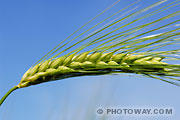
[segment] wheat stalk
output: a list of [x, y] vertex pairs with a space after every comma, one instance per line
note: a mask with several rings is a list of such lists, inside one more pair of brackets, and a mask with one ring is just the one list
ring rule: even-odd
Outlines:
[[[152, 26], [156, 25], [160, 22], [179, 16], [180, 11], [176, 11], [165, 16], [160, 17], [153, 21], [136, 26], [123, 31], [122, 28], [125, 28], [143, 19], [147, 19], [152, 16], [160, 13], [171, 8], [180, 4], [178, 0], [159, 7], [154, 10], [150, 10], [166, 2], [168, 0], [161, 0], [147, 7], [137, 10], [136, 11], [137, 7], [132, 7], [136, 4], [141, 0], [139, 0], [120, 10], [109, 17], [98, 23], [79, 35], [72, 39], [68, 39], [73, 35], [92, 21], [111, 8], [119, 2], [119, 1], [116, 2], [94, 18], [81, 27], [76, 31], [64, 40], [43, 57], [26, 72], [23, 76], [19, 84], [11, 89], [5, 95], [0, 101], [0, 106], [9, 94], [18, 88], [22, 88], [50, 81], [64, 79], [70, 77], [82, 76], [87, 75], [98, 75], [114, 73], [132, 73], [145, 75], [148, 77], [154, 78], [160, 80], [179, 86], [180, 68], [180, 64], [170, 64], [167, 60], [179, 61], [180, 50], [178, 49], [158, 50], [169, 46], [179, 44], [180, 29], [178, 23], [180, 20], [176, 19], [165, 24], [161, 25], [149, 30]], [[69, 45], [71, 42], [84, 35], [86, 35], [81, 39], [73, 44]], [[123, 15], [114, 17], [124, 10], [127, 10]], [[136, 17], [145, 12], [150, 12], [145, 15], [137, 18]], [[136, 18], [131, 21], [127, 23], [127, 21], [132, 18]], [[98, 29], [94, 30], [98, 25], [102, 25]], [[85, 34], [89, 32], [93, 29], [93, 31], [87, 35]], [[161, 32], [157, 32], [163, 29], [166, 31]], [[115, 17], [115, 20], [111, 18]], [[156, 34], [152, 33], [156, 31]], [[63, 53], [65, 55], [60, 55]], [[125, 24], [121, 23], [125, 22]], [[108, 22], [106, 21], [111, 20]]]

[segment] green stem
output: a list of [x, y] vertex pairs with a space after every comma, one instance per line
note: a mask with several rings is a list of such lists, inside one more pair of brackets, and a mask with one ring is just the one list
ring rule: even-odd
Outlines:
[[0, 102], [0, 107], [2, 104], [5, 100], [14, 90], [19, 89], [17, 88], [19, 87], [15, 86], [9, 90], [1, 99]]

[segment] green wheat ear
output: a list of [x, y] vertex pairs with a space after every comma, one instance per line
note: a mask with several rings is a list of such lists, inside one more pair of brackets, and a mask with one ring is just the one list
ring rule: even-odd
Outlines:
[[[143, 8], [136, 7], [140, 0], [137, 1], [121, 9], [115, 13], [85, 31], [74, 38], [70, 39], [74, 34], [78, 32], [88, 24], [114, 6], [119, 2], [119, 0], [116, 2], [85, 24], [59, 44], [43, 57], [24, 74], [19, 84], [8, 91], [0, 101], [0, 106], [10, 93], [17, 89], [26, 87], [46, 82], [63, 79], [70, 77], [82, 76], [91, 75], [99, 75], [115, 73], [131, 73], [140, 74], [163, 81], [179, 86], [180, 68], [180, 64], [170, 64], [167, 60], [178, 62], [180, 58], [178, 58], [180, 54], [180, 49], [167, 49], [168, 46], [179, 45], [180, 37], [179, 39], [180, 34], [179, 30], [180, 30], [178, 22], [180, 21], [177, 17], [179, 15], [180, 11], [175, 11], [165, 16], [162, 13], [180, 4], [179, 0], [174, 1], [169, 3], [166, 3], [167, 0], [161, 0], [153, 4]], [[159, 15], [160, 17], [150, 22], [144, 23], [134, 26], [132, 25], [144, 19], [148, 19], [154, 15]], [[83, 36], [83, 39], [81, 39], [72, 45], [68, 45], [73, 41], [81, 36]], [[168, 20], [170, 22], [166, 22], [162, 25], [163, 21]], [[61, 54], [68, 51], [68, 53], [62, 56]], [[94, 31], [95, 27], [99, 27], [98, 29]], [[125, 12], [122, 16], [121, 12]], [[144, 12], [145, 16], [141, 16]], [[177, 18], [172, 20], [173, 17]], [[123, 30], [127, 27], [128, 29]], [[106, 22], [109, 20], [111, 22]], [[161, 25], [157, 24], [161, 23]], [[159, 31], [163, 30], [163, 32]]]

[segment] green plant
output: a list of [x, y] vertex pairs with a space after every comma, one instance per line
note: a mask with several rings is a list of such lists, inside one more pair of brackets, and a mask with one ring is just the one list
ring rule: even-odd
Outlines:
[[[19, 88], [27, 87], [31, 85], [41, 84], [40, 83], [72, 77], [88, 75], [98, 75], [114, 73], [133, 73], [140, 74], [157, 79], [179, 86], [178, 82], [180, 75], [180, 64], [172, 64], [168, 63], [168, 60], [178, 61], [179, 60], [178, 56], [180, 52], [180, 49], [162, 49], [175, 44], [179, 44], [180, 39], [179, 38], [180, 33], [178, 23], [180, 20], [176, 19], [172, 21], [156, 27], [152, 29], [147, 29], [159, 23], [164, 21], [178, 16], [180, 11], [176, 11], [165, 16], [160, 17], [153, 21], [149, 22], [123, 30], [122, 29], [127, 27], [143, 19], [147, 19], [152, 16], [160, 13], [180, 4], [178, 0], [167, 4], [157, 8], [153, 11], [152, 9], [166, 2], [166, 0], [161, 0], [147, 7], [137, 10], [136, 11], [136, 7], [132, 8], [131, 7], [140, 1], [137, 1], [122, 9], [100, 22], [90, 28], [76, 37], [69, 40], [70, 37], [77, 32], [82, 28], [108, 10], [119, 2], [118, 1], [106, 9], [101, 13], [80, 28], [54, 48], [27, 71], [22, 78], [20, 83], [7, 92], [7, 93], [0, 101], [0, 106], [9, 94], [15, 90]], [[71, 45], [68, 44], [93, 29], [99, 25], [103, 26], [87, 35], [83, 38]], [[115, 19], [111, 20], [114, 17], [124, 10], [127, 12], [121, 17], [117, 16]], [[145, 12], [150, 12], [138, 18], [135, 17]], [[131, 21], [126, 23], [126, 20], [130, 19], [135, 18]], [[163, 29], [166, 30], [162, 32], [158, 32]], [[111, 21], [106, 23], [109, 18]], [[63, 53], [68, 52], [67, 55]], [[128, 8], [131, 8], [128, 12]], [[103, 23], [107, 24], [102, 25]], [[125, 24], [121, 23], [125, 22]], [[156, 32], [155, 34], [152, 32]], [[57, 51], [61, 50], [61, 52]]]

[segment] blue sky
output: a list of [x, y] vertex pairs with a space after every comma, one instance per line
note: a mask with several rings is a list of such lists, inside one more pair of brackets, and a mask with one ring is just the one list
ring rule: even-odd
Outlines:
[[[122, 107], [153, 108], [173, 108], [175, 112], [174, 115], [166, 116], [134, 116], [136, 117], [128, 116], [110, 116], [106, 119], [121, 120], [158, 120], [160, 119], [167, 120], [171, 119], [176, 120], [180, 117], [179, 113], [180, 111], [180, 98], [179, 96], [180, 88], [154, 79], [144, 77], [140, 75], [124, 74], [118, 75], [86, 76], [82, 77], [70, 78], [63, 80], [41, 84], [27, 88], [17, 90], [11, 95], [7, 99], [0, 109], [0, 120], [47, 120], [78, 120], [87, 118], [96, 119], [100, 119], [101, 116], [97, 115], [96, 112], [97, 108], [101, 108], [114, 107], [118, 108]], [[2, 97], [6, 91], [13, 86], [18, 84], [25, 71], [41, 58], [45, 54], [78, 28], [96, 15], [108, 6], [117, 0], [46, 0], [1, 0], [0, 3], [0, 97]], [[117, 6], [99, 19], [100, 21], [104, 18], [133, 1], [133, 0], [128, 1], [122, 0]], [[139, 5], [144, 6], [156, 2], [156, 0], [142, 0]], [[178, 6], [169, 10], [167, 14], [180, 8]], [[157, 15], [151, 18], [156, 19]], [[92, 24], [97, 23], [96, 19]], [[84, 32], [83, 28], [80, 32]]]

